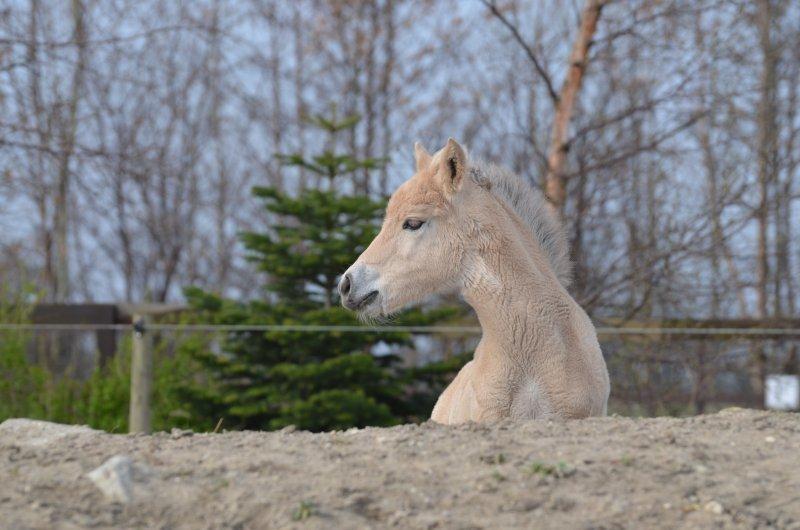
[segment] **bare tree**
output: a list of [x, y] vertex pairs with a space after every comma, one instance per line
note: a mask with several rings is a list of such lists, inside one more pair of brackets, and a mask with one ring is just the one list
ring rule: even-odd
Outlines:
[[495, 1], [482, 0], [494, 16], [498, 18], [511, 32], [517, 42], [522, 46], [536, 71], [545, 85], [554, 107], [554, 115], [551, 128], [551, 136], [547, 159], [547, 171], [545, 175], [545, 193], [554, 209], [559, 212], [563, 209], [567, 194], [565, 166], [569, 149], [569, 125], [583, 81], [589, 60], [589, 50], [596, 32], [599, 19], [606, 0], [586, 0], [580, 16], [580, 23], [569, 58], [567, 72], [560, 90], [556, 93], [553, 83], [534, 50], [526, 43], [519, 31], [502, 12]]

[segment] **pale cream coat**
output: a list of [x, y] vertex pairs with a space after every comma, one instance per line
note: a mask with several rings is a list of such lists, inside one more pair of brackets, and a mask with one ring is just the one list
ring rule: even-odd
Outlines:
[[464, 367], [440, 397], [432, 413], [432, 420], [447, 424], [469, 421], [492, 421], [504, 418], [576, 418], [605, 415], [610, 381], [591, 320], [564, 288], [569, 275], [565, 241], [558, 223], [548, 215], [541, 198], [512, 175], [497, 168], [470, 162], [464, 150], [452, 139], [433, 157], [416, 144], [417, 173], [391, 197], [381, 232], [341, 279], [340, 288], [344, 305], [372, 317], [387, 316], [432, 294], [457, 291], [475, 310], [484, 333], [472, 360]]

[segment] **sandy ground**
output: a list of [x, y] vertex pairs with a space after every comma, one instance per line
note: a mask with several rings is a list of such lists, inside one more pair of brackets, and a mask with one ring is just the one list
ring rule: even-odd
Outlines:
[[[607, 418], [565, 422], [502, 423], [490, 426], [468, 425], [452, 428], [429, 424], [317, 434], [303, 432], [195, 434], [181, 431], [151, 435], [112, 435], [88, 429], [15, 419], [0, 424], [0, 528], [447, 528], [800, 528], [800, 415], [729, 409], [717, 414], [684, 419], [649, 419]], [[123, 476], [104, 491], [87, 474], [118, 454]]]

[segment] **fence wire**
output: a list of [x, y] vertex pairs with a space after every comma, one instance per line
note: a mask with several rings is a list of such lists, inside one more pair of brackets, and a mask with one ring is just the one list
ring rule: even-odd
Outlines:
[[[25, 324], [16, 324], [0, 323], [0, 330], [11, 331], [142, 331], [203, 332], [289, 332], [312, 333], [393, 333], [401, 332], [423, 334], [480, 335], [481, 330], [480, 326], [398, 326], [386, 325], [382, 326], [354, 325], [219, 325], [197, 324], [161, 324], [157, 323], [137, 324], [48, 324], [43, 323]], [[710, 328], [688, 327], [618, 327], [600, 326], [595, 328], [598, 335], [605, 336], [639, 335], [646, 336], [660, 335], [665, 336], [749, 336], [800, 337], [800, 328]]]

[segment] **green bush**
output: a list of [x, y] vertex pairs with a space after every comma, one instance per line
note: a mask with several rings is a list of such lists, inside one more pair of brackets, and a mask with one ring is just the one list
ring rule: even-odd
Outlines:
[[[58, 376], [46, 367], [30, 362], [27, 352], [32, 336], [30, 331], [0, 330], [0, 421], [10, 418], [21, 417], [71, 424], [83, 424], [110, 432], [127, 432], [130, 388], [130, 339], [123, 340], [119, 353], [104, 366], [96, 368], [88, 379], [80, 380], [65, 376]], [[156, 341], [154, 365], [153, 426], [155, 430], [165, 430], [175, 426], [193, 426], [181, 408], [182, 399], [176, 390], [193, 369], [191, 360], [186, 354], [168, 355], [167, 349], [172, 346], [163, 341]], [[26, 290], [19, 293], [0, 292], [0, 322], [7, 324], [27, 324], [32, 303], [29, 299], [32, 291]]]
[[[41, 368], [30, 364], [26, 357], [26, 347], [29, 337], [29, 332], [13, 330], [0, 330], [0, 420], [12, 417], [33, 417], [40, 418], [46, 416], [47, 406], [46, 388], [48, 383], [48, 373]], [[10, 324], [23, 324], [27, 322], [31, 304], [26, 300], [33, 292], [29, 287], [13, 293], [0, 286], [0, 322]]]
[[30, 417], [41, 418], [46, 416], [47, 406], [47, 395], [45, 390], [48, 383], [49, 375], [44, 369], [29, 364], [25, 356], [25, 349], [26, 339], [25, 334], [17, 332], [2, 331], [0, 337], [0, 420], [12, 417]]

